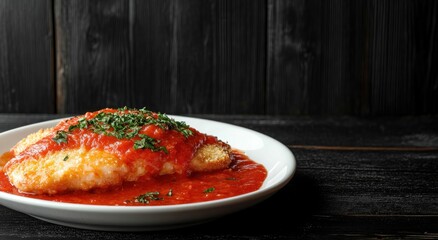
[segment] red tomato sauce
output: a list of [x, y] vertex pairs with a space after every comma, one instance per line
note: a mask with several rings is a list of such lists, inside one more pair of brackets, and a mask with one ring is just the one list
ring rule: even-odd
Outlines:
[[[255, 191], [261, 187], [267, 175], [267, 171], [262, 165], [255, 162], [239, 151], [233, 150], [234, 160], [230, 168], [213, 172], [205, 173], [193, 173], [189, 176], [184, 174], [177, 174], [142, 178], [135, 182], [126, 182], [118, 187], [104, 190], [84, 191], [75, 191], [62, 194], [48, 195], [34, 195], [21, 193], [13, 186], [9, 183], [8, 179], [3, 172], [0, 172], [0, 191], [6, 192], [22, 196], [59, 202], [101, 205], [132, 206], [145, 206], [168, 205], [201, 202], [227, 198]], [[152, 200], [147, 203], [140, 203], [135, 201], [137, 196], [152, 192], [160, 192], [157, 196], [157, 200]]]
[[116, 156], [124, 162], [128, 164], [136, 159], [148, 159], [149, 167], [147, 171], [149, 175], [157, 175], [166, 159], [171, 159], [174, 163], [178, 173], [190, 173], [188, 167], [189, 162], [198, 146], [205, 144], [218, 143], [218, 138], [200, 133], [196, 129], [190, 128], [192, 134], [188, 139], [180, 133], [174, 130], [165, 130], [155, 125], [147, 125], [142, 127], [139, 133], [144, 134], [157, 140], [161, 146], [166, 147], [167, 152], [160, 151], [140, 150], [134, 149], [134, 142], [140, 139], [138, 136], [131, 139], [118, 139], [114, 137], [95, 133], [89, 129], [76, 129], [72, 132], [68, 131], [70, 126], [78, 124], [79, 120], [84, 117], [88, 120], [93, 118], [100, 113], [114, 113], [118, 111], [114, 109], [104, 109], [96, 112], [89, 112], [82, 116], [74, 117], [61, 122], [54, 128], [54, 132], [61, 131], [69, 132], [68, 139], [67, 143], [58, 143], [53, 140], [53, 136], [51, 135], [40, 140], [12, 159], [9, 164], [18, 163], [29, 157], [36, 156], [44, 157], [48, 152], [64, 149], [76, 149], [83, 146], [87, 149], [100, 149]]

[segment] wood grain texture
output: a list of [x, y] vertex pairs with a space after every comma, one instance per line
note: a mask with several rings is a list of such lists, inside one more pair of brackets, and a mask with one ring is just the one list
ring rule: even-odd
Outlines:
[[118, 107], [131, 104], [130, 99], [130, 75], [131, 59], [130, 42], [129, 1], [55, 1], [57, 61], [57, 112], [71, 112], [76, 113], [99, 109], [105, 107]]
[[264, 113], [265, 37], [265, 21], [266, 15], [264, 1], [95, 1], [91, 2], [73, 1], [60, 1], [55, 3], [57, 39], [58, 87], [58, 112], [77, 112], [109, 106], [120, 106], [127, 105], [139, 107], [148, 106], [150, 109], [172, 113]]
[[414, 10], [413, 1], [371, 1], [369, 6], [370, 10], [370, 20], [369, 24], [372, 29], [370, 43], [370, 58], [369, 63], [371, 98], [371, 112], [375, 114], [380, 114], [384, 113], [391, 114], [406, 114], [415, 112], [413, 99], [414, 93], [413, 81], [414, 67], [414, 58], [415, 50], [413, 46], [413, 21], [415, 17]]
[[424, 114], [437, 113], [438, 97], [438, 68], [435, 67], [438, 60], [438, 2], [433, 0], [429, 1], [415, 1], [414, 6], [415, 16], [423, 16], [413, 18], [413, 29], [414, 47], [416, 50], [415, 54], [414, 79], [415, 79], [413, 88], [415, 92], [414, 96], [416, 113], [419, 114]]
[[438, 71], [435, 66], [438, 61], [438, 2], [433, 0], [417, 1], [410, 0], [370, 1], [326, 0], [270, 0], [244, 1], [196, 0], [192, 1], [172, 0], [156, 1], [124, 0], [98, 1], [34, 0], [29, 4], [24, 1], [1, 0], [0, 8], [0, 112], [40, 112], [79, 113], [104, 107], [117, 107], [126, 105], [134, 107], [146, 106], [153, 110], [181, 114], [210, 113], [235, 114], [310, 115], [417, 115], [438, 113]]
[[438, 113], [437, 103], [438, 75], [431, 63], [437, 59], [436, 51], [438, 8], [436, 1], [426, 1], [420, 2], [407, 0], [397, 1], [303, 1], [269, 1], [268, 13], [268, 30], [267, 99], [268, 113], [274, 114], [347, 115], [399, 115], [433, 113]]
[[131, 17], [134, 23], [130, 33], [133, 43], [133, 69], [133, 77], [135, 84], [133, 84], [131, 89], [134, 106], [141, 107], [145, 106], [152, 110], [161, 111], [169, 111], [175, 109], [176, 99], [176, 83], [175, 54], [177, 50], [174, 45], [174, 41], [178, 40], [175, 35], [177, 27], [175, 17], [178, 13], [176, 8], [177, 2], [173, 1], [158, 1], [137, 1], [133, 2], [133, 9]]
[[136, 1], [134, 15], [135, 22], [133, 35], [135, 44], [134, 59], [135, 64], [134, 81], [136, 87], [133, 88], [134, 102], [136, 106], [146, 105], [153, 109], [175, 113], [264, 113], [264, 103], [265, 28], [265, 1]]
[[[438, 158], [436, 153], [377, 152], [323, 151], [311, 150], [313, 151], [294, 150], [301, 166], [300, 174], [304, 177], [312, 180], [312, 187], [317, 189], [319, 195], [314, 200], [314, 207], [318, 209], [318, 213], [332, 215], [391, 215], [395, 213], [399, 215], [438, 215], [438, 207], [437, 200], [438, 184], [432, 180], [438, 171], [435, 163]], [[350, 163], [354, 157], [355, 164]]]
[[275, 113], [296, 114], [301, 114], [306, 112], [308, 105], [307, 106], [309, 62], [313, 61], [312, 57], [315, 51], [310, 50], [310, 44], [306, 43], [307, 37], [303, 35], [307, 30], [305, 21], [304, 20], [306, 1], [268, 1], [268, 21], [267, 44], [267, 102], [267, 112], [271, 114]]
[[267, 73], [268, 113], [275, 114], [292, 114], [296, 115], [305, 114], [359, 114], [361, 110], [361, 104], [368, 104], [360, 99], [367, 97], [360, 94], [362, 80], [364, 72], [363, 68], [366, 36], [366, 31], [363, 19], [365, 14], [363, 1], [298, 1], [269, 1], [268, 16], [268, 58]]
[[54, 82], [52, 58], [53, 54], [52, 7], [52, 1], [48, 0], [33, 1], [11, 0], [2, 0], [0, 3], [0, 112], [51, 113], [55, 112], [54, 95]]
[[[231, 218], [223, 218], [201, 225], [168, 231], [136, 232], [108, 232], [77, 229], [51, 224], [0, 206], [0, 212], [3, 216], [0, 227], [0, 238], [9, 240], [22, 239], [61, 239], [72, 240], [89, 239], [122, 240], [167, 239], [171, 240], [182, 239], [213, 239], [217, 240], [238, 239], [369, 239], [436, 239], [438, 235], [436, 231], [436, 224], [438, 224], [438, 216], [345, 216], [323, 215], [304, 215], [296, 212], [287, 217], [287, 221], [277, 217], [270, 206], [263, 203], [249, 209], [236, 214]], [[260, 218], [260, 213], [270, 220], [253, 220]], [[276, 212], [282, 209], [275, 209]]]

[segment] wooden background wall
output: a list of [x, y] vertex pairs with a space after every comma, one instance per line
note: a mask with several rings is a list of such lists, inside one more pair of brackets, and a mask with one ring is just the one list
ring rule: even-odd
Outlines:
[[178, 114], [203, 113], [295, 115], [413, 115], [438, 113], [438, 1], [396, 0], [147, 0], [0, 0], [0, 113], [77, 113], [109, 106], [147, 107], [152, 110]]

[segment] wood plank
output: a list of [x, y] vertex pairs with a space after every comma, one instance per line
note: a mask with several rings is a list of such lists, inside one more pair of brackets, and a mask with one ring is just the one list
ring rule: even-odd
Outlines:
[[374, 114], [406, 114], [415, 112], [413, 101], [414, 91], [414, 59], [415, 50], [413, 46], [413, 20], [416, 16], [413, 13], [414, 6], [412, 1], [372, 1], [370, 4], [370, 23], [371, 31], [369, 63], [371, 98], [371, 112]]
[[267, 98], [268, 114], [291, 114], [295, 115], [318, 114], [358, 114], [362, 111], [366, 111], [367, 97], [362, 91], [367, 91], [361, 84], [364, 74], [364, 60], [366, 32], [363, 20], [365, 14], [363, 1], [269, 1], [268, 13], [268, 33]]
[[57, 61], [57, 109], [59, 113], [80, 113], [99, 109], [105, 107], [118, 107], [131, 104], [130, 84], [131, 64], [131, 47], [130, 32], [131, 24], [129, 16], [129, 1], [114, 0], [110, 1], [62, 1], [55, 1]]
[[134, 16], [135, 22], [133, 36], [135, 44], [134, 59], [135, 64], [133, 90], [135, 106], [148, 106], [152, 109], [172, 113], [246, 113], [260, 114], [265, 112], [265, 62], [266, 6], [264, 1], [135, 1]]
[[369, 23], [371, 29], [369, 55], [368, 61], [370, 76], [369, 86], [371, 90], [371, 114], [380, 115], [429, 114], [438, 112], [438, 76], [438, 72], [431, 62], [438, 60], [438, 52], [435, 45], [438, 39], [438, 5], [436, 1], [424, 1], [420, 2], [404, 0], [406, 1], [369, 1], [370, 14]]
[[[282, 209], [273, 209], [268, 205], [261, 203], [255, 207], [242, 211], [231, 216], [218, 219], [201, 225], [168, 231], [138, 232], [129, 232], [125, 233], [83, 230], [61, 226], [44, 222], [31, 217], [0, 206], [0, 212], [2, 217], [0, 228], [0, 238], [9, 239], [35, 238], [42, 239], [110, 239], [133, 239], [131, 240], [150, 238], [177, 239], [192, 239], [197, 238], [220, 239], [304, 239], [333, 239], [346, 238], [369, 239], [392, 239], [396, 238], [417, 239], [434, 239], [438, 236], [436, 232], [436, 226], [438, 222], [438, 216], [348, 216], [314, 215], [310, 212], [294, 213], [285, 214], [284, 218], [278, 218], [278, 212]], [[260, 219], [261, 213], [264, 218]]]
[[0, 114], [0, 133], [9, 130], [23, 126], [31, 124], [50, 120], [54, 119], [63, 118], [71, 116], [72, 115], [50, 114], [30, 114], [32, 115], [26, 114], [27, 115], [19, 114]]
[[[391, 214], [438, 215], [438, 185], [434, 179], [438, 171], [436, 164], [438, 157], [436, 152], [413, 153], [399, 152], [350, 152], [340, 151], [298, 150], [296, 148], [294, 152], [298, 160], [298, 167], [299, 176], [305, 180], [303, 188], [314, 189], [316, 196], [314, 200], [319, 213], [348, 215], [369, 214]], [[297, 182], [291, 184], [301, 184]]]
[[242, 126], [273, 136], [285, 145], [293, 146], [297, 145], [302, 146], [324, 146], [336, 148], [347, 147], [390, 147], [413, 148], [417, 147], [434, 148], [438, 147], [438, 132], [437, 117], [430, 117], [426, 116], [420, 117], [403, 117], [397, 118], [393, 117], [367, 118], [343, 117], [302, 117], [268, 116], [232, 116], [198, 115], [201, 117], [214, 119]]
[[323, 150], [346, 151], [393, 151], [404, 152], [402, 151], [409, 152], [417, 152], [434, 151], [438, 151], [438, 147], [407, 146], [405, 147], [401, 146], [397, 147], [390, 147], [368, 146], [327, 146], [305, 145], [289, 145], [288, 147], [295, 149], [318, 150]]
[[435, 44], [438, 37], [438, 4], [434, 1], [425, 1], [419, 2], [406, 0], [400, 1], [297, 1], [269, 1], [268, 14], [268, 29], [267, 98], [268, 114], [292, 114], [296, 115], [309, 114], [392, 115], [438, 113], [438, 73], [433, 64], [438, 58]]
[[54, 87], [53, 64], [52, 60], [53, 52], [52, 6], [52, 1], [48, 0], [36, 1], [25, 1], [5, 0], [0, 2], [0, 112], [43, 113], [52, 113], [55, 111], [54, 96]]
[[315, 57], [315, 53], [305, 34], [314, 30], [305, 20], [307, 3], [304, 1], [276, 1], [268, 0], [267, 63], [267, 113], [272, 114], [304, 114], [308, 112], [308, 98], [309, 68]]
[[[438, 53], [435, 44], [438, 39], [438, 2], [431, 0], [418, 2], [409, 0], [395, 1], [265, 1], [95, 1], [88, 3], [77, 1], [34, 1], [30, 4], [19, 1], [4, 0], [0, 4], [1, 13], [0, 42], [0, 112], [82, 112], [108, 106], [149, 106], [153, 109], [173, 113], [190, 113], [317, 114], [388, 115], [438, 113], [438, 70], [434, 68]], [[53, 56], [52, 4], [55, 4], [56, 34], [56, 85], [53, 73]]]
[[[128, 105], [138, 107], [147, 106], [153, 110], [174, 113], [224, 112], [231, 113], [264, 113], [264, 98], [265, 10], [263, 1], [228, 2], [182, 1], [119, 1], [86, 3], [70, 1], [55, 2], [55, 9], [57, 22], [58, 70], [58, 111], [63, 112], [79, 112], [106, 106]], [[116, 15], [102, 14], [113, 11]], [[106, 26], [111, 23], [111, 28]]]
[[[150, 1], [134, 1], [131, 14], [131, 18], [134, 23], [130, 33], [133, 40], [133, 53], [132, 51], [133, 64], [132, 68], [133, 72], [133, 83], [130, 89], [133, 99], [133, 105], [139, 108], [144, 107], [156, 111], [168, 112], [175, 108], [175, 99], [176, 95], [175, 90], [175, 73], [174, 64], [171, 60], [176, 50], [172, 38], [175, 33], [176, 23], [172, 20], [177, 12], [175, 8], [177, 2], [166, 0], [164, 1], [156, 0]], [[174, 40], [177, 40], [175, 36]]]
[[414, 100], [415, 104], [415, 114], [434, 114], [438, 113], [438, 70], [435, 66], [438, 61], [438, 47], [436, 46], [438, 41], [438, 2], [433, 0], [427, 1], [414, 1], [414, 11], [415, 17], [412, 19], [414, 27], [413, 38], [415, 53], [414, 78], [417, 80], [414, 82], [415, 96]]

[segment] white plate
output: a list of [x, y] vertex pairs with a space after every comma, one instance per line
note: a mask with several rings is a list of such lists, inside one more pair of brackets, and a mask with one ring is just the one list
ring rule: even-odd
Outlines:
[[[242, 150], [253, 160], [264, 165], [268, 172], [267, 177], [261, 188], [257, 191], [234, 197], [206, 202], [165, 206], [101, 206], [81, 204], [61, 203], [24, 197], [2, 192], [0, 192], [0, 203], [7, 207], [45, 221], [67, 226], [88, 229], [118, 231], [140, 231], [176, 228], [201, 223], [251, 206], [267, 198], [287, 184], [294, 174], [296, 167], [296, 162], [294, 156], [288, 148], [276, 140], [260, 133], [244, 128], [224, 123], [203, 119], [175, 116], [170, 116], [177, 120], [185, 122], [202, 132], [214, 135], [227, 142], [234, 148]], [[59, 119], [30, 125], [11, 130], [0, 134], [0, 153], [7, 151], [18, 141], [29, 134], [43, 128], [51, 127], [57, 124]]]

